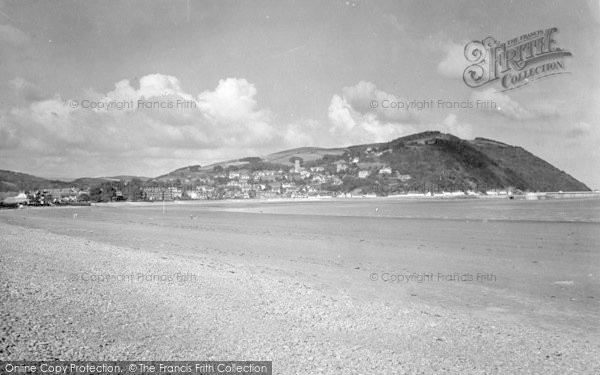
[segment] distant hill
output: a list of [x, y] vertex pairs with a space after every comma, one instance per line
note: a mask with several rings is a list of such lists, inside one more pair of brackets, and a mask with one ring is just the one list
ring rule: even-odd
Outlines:
[[206, 177], [212, 174], [215, 167], [228, 168], [248, 168], [253, 170], [275, 168], [281, 168], [288, 169], [293, 163], [289, 160], [293, 157], [301, 157], [305, 162], [322, 160], [326, 155], [332, 155], [341, 156], [348, 151], [346, 148], [335, 148], [331, 149], [314, 147], [304, 147], [278, 152], [262, 157], [248, 157], [211, 164], [203, 167], [198, 165], [187, 166], [157, 177], [153, 180], [164, 181], [168, 181], [178, 179], [183, 180], [185, 179], [192, 180]]
[[106, 177], [88, 177], [78, 178], [69, 182], [73, 186], [81, 188], [86, 188], [97, 185], [104, 182], [112, 182], [125, 181], [129, 182], [133, 179], [138, 179], [144, 182], [149, 180], [152, 178], [125, 175]]
[[103, 177], [83, 178], [79, 178], [71, 181], [67, 181], [43, 178], [28, 174], [17, 172], [4, 170], [0, 170], [0, 192], [8, 192], [31, 191], [47, 189], [54, 189], [75, 187], [85, 189], [99, 184], [103, 182], [114, 181], [129, 181], [135, 178], [139, 179], [143, 182], [147, 181], [151, 178], [146, 177], [126, 176]]
[[0, 192], [9, 192], [7, 191], [16, 192], [26, 190], [32, 190], [43, 189], [66, 188], [71, 186], [71, 183], [57, 180], [52, 180], [34, 176], [28, 174], [4, 170], [0, 170]]
[[353, 182], [357, 186], [381, 183], [376, 181], [377, 170], [384, 166], [388, 166], [402, 175], [410, 176], [410, 180], [403, 184], [403, 189], [428, 190], [472, 189], [515, 188], [525, 191], [586, 191], [590, 190], [586, 185], [520, 147], [489, 139], [479, 138], [470, 141], [436, 131], [428, 131], [396, 139], [390, 142], [357, 145], [343, 148], [331, 148], [304, 147], [274, 153], [260, 158], [246, 158], [218, 163], [203, 167], [197, 166], [185, 167], [159, 177], [163, 181], [179, 179], [183, 181], [205, 177], [211, 174], [214, 167], [226, 167], [255, 169], [257, 159], [262, 163], [273, 163], [287, 169], [292, 165], [291, 158], [300, 157], [306, 165], [327, 167], [332, 170], [332, 163], [337, 160], [351, 161], [356, 158], [361, 161], [354, 168], [375, 171], [369, 179]]
[[[21, 173], [0, 170], [0, 191], [15, 191], [45, 188], [60, 188], [73, 186], [87, 188], [105, 182], [137, 178], [150, 185], [154, 181], [171, 182], [175, 181], [188, 182], [216, 176], [227, 169], [246, 169], [250, 171], [265, 169], [289, 171], [293, 158], [301, 158], [303, 167], [321, 167], [328, 173], [336, 175], [343, 183], [335, 188], [349, 191], [359, 188], [363, 191], [388, 192], [418, 190], [422, 191], [457, 190], [473, 189], [483, 191], [487, 189], [507, 188], [511, 187], [525, 191], [590, 191], [586, 185], [520, 147], [485, 138], [476, 138], [472, 140], [463, 140], [455, 136], [435, 131], [429, 131], [399, 138], [389, 142], [357, 145], [343, 148], [328, 148], [306, 147], [282, 151], [261, 157], [254, 156], [222, 162], [205, 166], [195, 165], [184, 167], [152, 179], [144, 177], [124, 176], [93, 178], [81, 178], [68, 182], [45, 179]], [[346, 161], [348, 168], [343, 171], [337, 171], [335, 162]], [[388, 167], [393, 171], [393, 175], [378, 173], [383, 167]], [[359, 171], [367, 171], [369, 176], [362, 178], [358, 177]]]
[[585, 191], [590, 190], [587, 186], [574, 178], [568, 174], [520, 147], [510, 146], [503, 143], [489, 140], [482, 138], [478, 138], [470, 142], [473, 147], [483, 153], [505, 171], [511, 175], [515, 186], [525, 186], [528, 190], [541, 191]]
[[370, 147], [375, 147], [380, 150], [393, 150], [379, 158], [391, 167], [411, 176], [414, 185], [432, 185], [448, 189], [452, 187], [465, 188], [465, 187], [480, 188], [512, 187], [526, 191], [586, 191], [590, 190], [586, 185], [520, 147], [512, 146], [497, 141], [481, 138], [477, 138], [471, 141], [463, 140], [452, 135], [438, 132], [425, 132], [397, 139], [388, 143], [349, 148], [355, 152]]
[[267, 161], [291, 166], [290, 158], [295, 157], [299, 157], [306, 161], [314, 161], [322, 159], [326, 155], [334, 155], [341, 156], [348, 150], [344, 148], [335, 148], [331, 149], [312, 147], [302, 147], [304, 148], [299, 148], [275, 153], [268, 155], [264, 158]]

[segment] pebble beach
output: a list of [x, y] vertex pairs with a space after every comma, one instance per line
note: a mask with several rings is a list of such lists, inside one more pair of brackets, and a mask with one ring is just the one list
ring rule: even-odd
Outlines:
[[600, 224], [590, 219], [583, 222], [467, 219], [460, 212], [452, 218], [379, 216], [383, 209], [370, 216], [344, 214], [344, 206], [298, 213], [298, 206], [168, 206], [164, 215], [158, 205], [132, 206], [127, 205], [6, 210], [0, 212], [0, 360], [272, 360], [274, 374], [517, 374], [592, 374], [600, 372], [600, 341], [598, 333]]

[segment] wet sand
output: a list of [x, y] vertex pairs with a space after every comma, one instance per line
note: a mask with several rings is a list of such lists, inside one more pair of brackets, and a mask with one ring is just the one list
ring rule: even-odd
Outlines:
[[275, 373], [543, 373], [594, 373], [600, 371], [600, 345], [597, 313], [600, 309], [600, 223], [590, 220], [515, 219], [504, 216], [495, 219], [443, 208], [446, 217], [435, 216], [436, 208], [409, 207], [407, 211], [421, 214], [403, 218], [388, 212], [384, 204], [346, 208], [319, 201], [318, 206], [225, 204], [168, 205], [164, 215], [160, 204], [27, 209], [0, 211], [0, 258], [2, 293], [2, 359], [224, 359], [272, 360]]

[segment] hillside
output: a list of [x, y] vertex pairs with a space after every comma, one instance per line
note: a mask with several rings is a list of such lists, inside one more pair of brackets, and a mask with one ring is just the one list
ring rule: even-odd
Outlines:
[[291, 166], [290, 158], [295, 157], [299, 157], [306, 161], [315, 161], [320, 160], [327, 155], [334, 155], [341, 156], [348, 150], [343, 148], [330, 149], [313, 147], [304, 147], [302, 148], [292, 149], [267, 155], [264, 159], [270, 162]]
[[[476, 138], [470, 141], [436, 131], [429, 131], [396, 139], [386, 143], [365, 144], [333, 149], [306, 147], [282, 151], [262, 157], [253, 156], [204, 166], [196, 165], [185, 167], [152, 179], [140, 178], [136, 185], [154, 186], [158, 183], [168, 186], [194, 186], [205, 185], [226, 191], [230, 186], [247, 191], [255, 189], [253, 183], [265, 186], [264, 180], [279, 186], [285, 182], [287, 191], [302, 194], [321, 191], [389, 194], [413, 191], [482, 191], [511, 188], [523, 191], [590, 191], [586, 185], [520, 147], [484, 138]], [[132, 180], [134, 176], [125, 176], [94, 178], [81, 178], [69, 182], [50, 180], [16, 172], [0, 171], [0, 191], [13, 191], [74, 187], [85, 189], [102, 184], [112, 184]], [[301, 171], [294, 171], [293, 159], [300, 159]], [[234, 177], [228, 178], [231, 171], [239, 171], [245, 178]], [[266, 175], [264, 171], [277, 171]], [[284, 188], [279, 188], [280, 193], [284, 194]]]
[[104, 182], [115, 182], [124, 181], [129, 182], [134, 179], [144, 182], [151, 179], [147, 177], [141, 177], [125, 175], [120, 176], [102, 177], [88, 177], [78, 178], [69, 182], [71, 185], [80, 188], [85, 189], [95, 185], [98, 185]]
[[476, 138], [471, 144], [503, 167], [511, 171], [527, 185], [530, 190], [549, 191], [572, 191], [589, 190], [589, 188], [565, 172], [555, 167], [520, 147], [509, 146], [501, 143], [480, 138]]
[[[203, 167], [197, 166], [184, 167], [158, 178], [162, 181], [191, 181], [198, 178], [208, 178], [215, 173], [215, 168], [237, 170], [281, 169], [287, 172], [294, 158], [301, 158], [303, 167], [322, 167], [329, 175], [335, 175], [343, 181], [342, 190], [348, 191], [359, 188], [364, 191], [389, 193], [414, 190], [421, 191], [478, 190], [514, 188], [524, 191], [589, 191], [588, 187], [571, 176], [523, 149], [490, 139], [479, 138], [469, 141], [435, 131], [429, 131], [395, 139], [387, 143], [366, 144], [332, 149], [305, 147], [274, 153], [261, 158], [254, 157], [228, 161]], [[346, 161], [347, 167], [342, 171], [337, 170], [335, 162]], [[386, 166], [394, 173], [385, 175], [378, 172]], [[367, 171], [368, 177], [358, 178], [359, 171]]]
[[15, 172], [14, 171], [0, 170], [0, 192], [16, 192], [24, 190], [50, 189], [57, 188], [66, 188], [71, 186], [71, 184], [67, 182], [56, 180], [51, 180], [23, 173]]
[[130, 181], [135, 178], [144, 182], [150, 179], [146, 177], [126, 176], [80, 178], [70, 181], [65, 181], [52, 179], [48, 179], [28, 174], [17, 172], [4, 170], [0, 170], [0, 192], [6, 192], [33, 191], [47, 189], [55, 189], [75, 187], [82, 189], [87, 189], [93, 186], [106, 182]]

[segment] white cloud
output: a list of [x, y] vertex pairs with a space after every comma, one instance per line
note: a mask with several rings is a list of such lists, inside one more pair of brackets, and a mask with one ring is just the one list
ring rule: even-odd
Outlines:
[[356, 127], [356, 122], [351, 112], [356, 112], [351, 106], [348, 102], [338, 95], [333, 95], [328, 111], [330, 121], [331, 121], [333, 126], [330, 130], [330, 132], [349, 132]]
[[326, 134], [323, 137], [324, 131], [322, 126], [318, 121], [312, 120], [308, 120], [290, 124], [286, 128], [283, 141], [287, 147], [323, 146], [329, 146], [328, 140]]
[[473, 139], [473, 129], [472, 125], [459, 122], [456, 115], [451, 113], [446, 116], [442, 123], [442, 131], [450, 133], [460, 138], [465, 139]]
[[521, 121], [536, 120], [561, 116], [557, 108], [546, 105], [540, 105], [528, 109], [524, 107], [516, 101], [512, 99], [506, 94], [496, 91], [492, 88], [480, 91], [474, 91], [471, 96], [471, 100], [475, 101], [480, 100], [486, 102], [494, 102], [496, 109], [490, 109], [490, 112], [506, 117], [513, 120]]
[[[581, 121], [571, 126], [566, 129], [566, 137], [571, 140], [581, 141], [582, 139], [589, 138], [595, 133], [599, 134], [598, 127], [594, 127], [590, 124], [583, 121]], [[595, 143], [596, 141], [597, 137], [593, 137]]]
[[248, 120], [259, 121], [265, 121], [269, 116], [265, 111], [257, 110], [257, 102], [255, 98], [257, 93], [255, 86], [249, 83], [244, 79], [229, 78], [225, 80], [220, 80], [217, 88], [213, 91], [206, 91], [200, 94], [198, 98], [200, 107], [207, 115], [220, 122], [232, 122]]
[[[408, 110], [393, 108], [392, 103], [404, 102], [405, 100], [392, 94], [390, 94], [376, 88], [374, 84], [370, 82], [361, 81], [354, 86], [343, 88], [342, 93], [343, 98], [352, 108], [361, 113], [370, 113], [376, 115], [378, 119], [395, 122], [403, 122], [414, 121], [416, 117], [412, 110]], [[376, 108], [372, 108], [371, 104], [374, 100], [378, 104]]]
[[21, 77], [16, 77], [7, 82], [9, 89], [13, 91], [16, 95], [19, 100], [23, 100], [27, 102], [42, 100], [44, 96], [41, 89], [36, 85], [32, 83]]
[[[285, 147], [285, 142], [301, 138], [293, 136], [294, 131], [300, 132], [302, 128], [294, 128], [294, 124], [276, 128], [271, 111], [258, 107], [256, 87], [245, 80], [232, 78], [220, 81], [215, 89], [205, 91], [195, 96], [184, 91], [176, 77], [158, 74], [141, 77], [139, 88], [132, 87], [128, 80], [116, 82], [114, 90], [103, 95], [88, 89], [86, 98], [78, 99], [79, 107], [72, 109], [72, 102], [59, 97], [30, 101], [10, 109], [0, 110], [0, 129], [1, 141], [0, 158], [14, 163], [38, 158], [48, 161], [47, 165], [59, 168], [56, 162], [57, 158], [64, 158], [59, 167], [70, 165], [82, 170], [93, 170], [100, 167], [96, 164], [102, 160], [101, 167], [107, 170], [116, 170], [134, 157], [140, 165], [137, 169], [156, 170], [157, 166], [172, 163], [175, 168], [193, 162], [217, 161], [219, 157], [227, 158], [250, 155], [260, 155], [277, 147]], [[138, 100], [154, 103], [173, 103], [173, 109], [138, 108]], [[120, 108], [89, 109], [89, 104], [96, 101], [103, 103], [132, 103]], [[15, 79], [10, 85], [15, 92], [31, 86], [25, 80]], [[177, 101], [192, 103], [192, 107], [177, 107]], [[82, 108], [85, 99], [88, 108]]]
[[[382, 105], [382, 103], [393, 103], [402, 102], [402, 99], [377, 89], [373, 83], [361, 81], [356, 86], [343, 88], [343, 95], [333, 95], [328, 111], [328, 115], [332, 126], [330, 130], [331, 135], [341, 140], [345, 143], [360, 143], [388, 141], [414, 131], [414, 127], [410, 123], [415, 117], [411, 111], [394, 109], [389, 105]], [[377, 108], [372, 108], [372, 102], [377, 103]]]
[[448, 42], [442, 47], [445, 53], [444, 58], [438, 63], [437, 70], [441, 75], [451, 78], [462, 79], [464, 71], [469, 64], [464, 55], [464, 50], [466, 42], [461, 44], [452, 42]]
[[425, 52], [438, 56], [443, 55], [437, 66], [437, 72], [441, 75], [449, 78], [458, 79], [462, 79], [464, 71], [469, 64], [464, 54], [465, 46], [470, 42], [467, 40], [462, 40], [458, 42], [453, 41], [446, 33], [440, 31], [440, 32], [426, 36], [426, 37], [422, 46]]
[[115, 84], [115, 90], [108, 92], [105, 98], [107, 100], [138, 100], [143, 98], [147, 99], [174, 96], [187, 100], [193, 100], [192, 96], [186, 93], [181, 89], [179, 81], [176, 77], [162, 74], [152, 74], [141, 77], [140, 81], [140, 86], [138, 90], [131, 86], [129, 80], [121, 80]]

